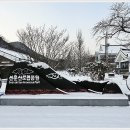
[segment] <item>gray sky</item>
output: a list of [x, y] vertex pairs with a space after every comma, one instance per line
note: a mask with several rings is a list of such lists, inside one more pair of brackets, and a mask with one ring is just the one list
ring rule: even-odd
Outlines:
[[89, 47], [90, 50], [93, 54], [95, 49], [96, 44], [96, 40], [93, 38], [92, 33], [92, 28], [96, 23], [109, 15], [109, 11], [110, 7], [113, 4], [110, 2], [97, 2], [99, 3], [94, 2], [90, 3], [91, 2], [86, 2], [82, 3], [78, 2], [60, 2], [10, 2], [0, 2], [0, 35], [4, 36], [8, 41], [17, 41], [18, 39], [17, 35], [16, 34], [17, 30], [20, 29], [25, 28], [26, 24], [28, 23], [35, 26], [41, 26], [45, 24], [48, 27], [52, 25], [54, 26], [58, 26], [59, 30], [62, 29], [67, 29], [67, 34], [68, 32], [70, 36], [70, 40], [72, 41], [76, 39], [76, 33], [80, 28], [82, 31], [86, 46]]

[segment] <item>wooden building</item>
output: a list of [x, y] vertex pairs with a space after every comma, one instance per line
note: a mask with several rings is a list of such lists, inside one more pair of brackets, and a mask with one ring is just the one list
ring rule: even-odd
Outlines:
[[122, 74], [129, 73], [130, 71], [130, 49], [120, 49], [120, 50], [117, 55], [115, 60], [116, 66], [116, 72], [120, 74]]
[[[116, 67], [116, 65], [115, 60], [118, 53], [121, 48], [124, 49], [126, 49], [126, 47], [122, 45], [114, 45], [108, 44], [107, 51], [107, 61], [111, 67], [110, 70], [110, 71], [114, 71]], [[100, 46], [95, 52], [95, 61], [98, 63], [105, 62], [106, 61], [105, 50], [105, 45], [100, 45]]]

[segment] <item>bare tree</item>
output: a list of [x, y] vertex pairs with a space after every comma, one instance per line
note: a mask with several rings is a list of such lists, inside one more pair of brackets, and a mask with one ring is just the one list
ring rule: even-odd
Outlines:
[[69, 47], [69, 51], [67, 56], [66, 59], [66, 64], [67, 68], [73, 68], [78, 67], [78, 60], [77, 49], [77, 45], [76, 47], [75, 42], [71, 42], [69, 45], [71, 45]]
[[26, 45], [31, 49], [38, 53], [44, 55], [42, 56], [46, 55], [44, 54], [45, 38], [45, 25], [42, 27], [34, 27], [29, 24], [28, 23], [25, 29], [21, 29], [17, 31], [17, 35], [20, 41]]
[[52, 27], [48, 29], [46, 33], [45, 40], [45, 52], [46, 50], [45, 56], [51, 59], [55, 59], [55, 60], [60, 58], [60, 59], [64, 57], [64, 55], [63, 57], [65, 50], [66, 52], [66, 44], [69, 39], [69, 38], [68, 34], [66, 37], [65, 34], [66, 30], [63, 30], [59, 32], [57, 31], [57, 27]]
[[66, 35], [65, 36], [66, 30], [64, 30], [58, 31], [58, 28], [56, 27], [51, 26], [50, 28], [46, 29], [45, 25], [41, 27], [34, 27], [28, 24], [25, 29], [18, 30], [17, 33], [19, 40], [25, 44], [31, 49], [44, 56], [48, 58], [48, 61], [47, 60], [48, 64], [50, 60], [49, 59], [58, 60], [56, 59], [63, 58], [65, 55], [66, 50], [67, 52], [66, 46], [67, 40], [68, 42], [69, 37], [70, 36]]
[[81, 71], [82, 63], [82, 58], [84, 54], [85, 50], [84, 52], [84, 41], [82, 36], [82, 32], [80, 29], [77, 34], [77, 49], [78, 63], [78, 67]]
[[115, 3], [111, 6], [110, 10], [111, 12], [109, 17], [105, 19], [102, 20], [95, 25], [93, 29], [93, 33], [94, 35], [98, 35], [98, 41], [104, 38], [107, 31], [108, 38], [110, 38], [114, 37], [120, 39], [121, 36], [121, 39], [128, 38], [128, 37], [130, 33], [130, 7], [127, 3], [121, 2], [123, 3]]
[[66, 62], [67, 68], [76, 68], [81, 71], [81, 68], [85, 66], [86, 66], [86, 64], [90, 55], [89, 51], [87, 50], [86, 52], [85, 47], [84, 40], [82, 35], [82, 31], [80, 29], [77, 34], [77, 41], [72, 42], [68, 45], [70, 45], [69, 47], [69, 49], [70, 47], [69, 52], [66, 58]]

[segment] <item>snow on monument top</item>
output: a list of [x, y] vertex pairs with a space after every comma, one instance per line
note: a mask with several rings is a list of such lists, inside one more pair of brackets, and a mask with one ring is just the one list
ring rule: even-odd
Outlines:
[[0, 47], [0, 55], [5, 57], [6, 58], [7, 58], [13, 61], [18, 62], [24, 60], [22, 61], [28, 60], [29, 56], [25, 54], [21, 53], [11, 50], [3, 48]]
[[38, 62], [36, 63], [28, 64], [31, 66], [36, 68], [41, 67], [45, 69], [51, 68], [45, 63], [43, 62]]

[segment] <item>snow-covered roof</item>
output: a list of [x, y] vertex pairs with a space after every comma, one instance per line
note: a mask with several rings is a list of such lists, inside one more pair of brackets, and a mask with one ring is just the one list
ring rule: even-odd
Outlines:
[[[120, 45], [109, 45], [108, 48], [108, 54], [117, 54], [120, 50], [121, 49], [126, 49], [124, 46]], [[99, 52], [100, 53], [104, 54], [105, 52], [105, 45], [100, 45]]]
[[18, 62], [24, 60], [22, 61], [27, 60], [28, 60], [29, 56], [22, 53], [21, 53], [7, 49], [3, 48], [0, 47], [0, 56], [2, 56], [13, 61]]
[[130, 62], [130, 50], [126, 49], [128, 50], [122, 50], [122, 51], [127, 57]]
[[120, 50], [117, 55], [115, 59], [115, 62], [123, 62], [130, 61], [130, 50], [128, 49], [120, 49]]
[[120, 50], [115, 59], [115, 62], [124, 62], [128, 61], [128, 59], [126, 55], [121, 51], [123, 50]]
[[122, 52], [126, 55], [128, 56], [126, 57], [130, 57], [130, 50], [122, 50]]

